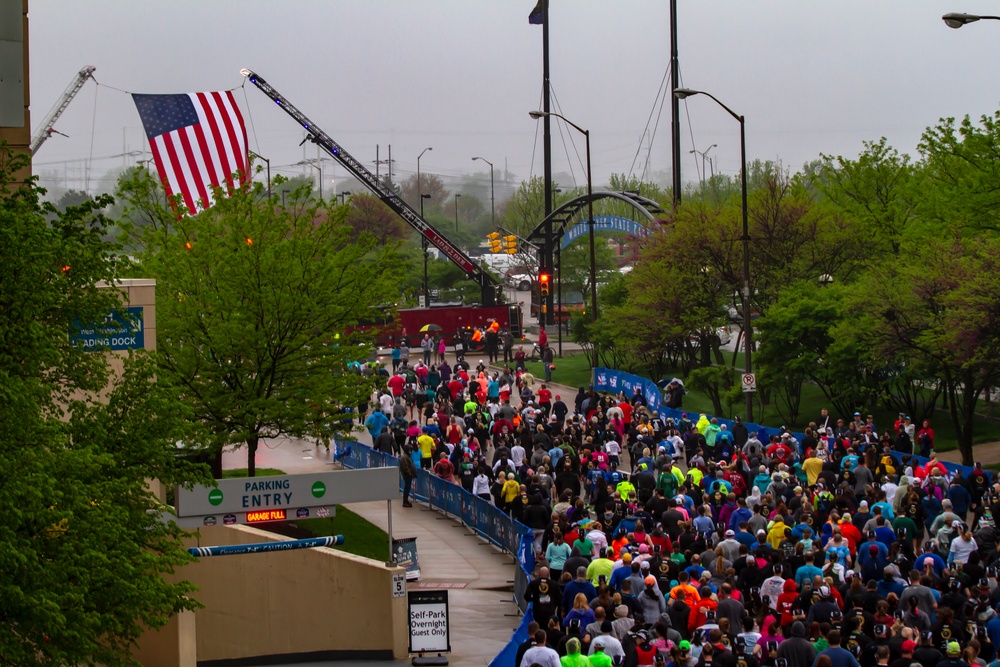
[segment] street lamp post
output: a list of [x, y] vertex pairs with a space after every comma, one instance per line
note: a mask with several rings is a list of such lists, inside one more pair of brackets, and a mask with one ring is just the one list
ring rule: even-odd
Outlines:
[[[597, 322], [597, 293], [596, 270], [595, 224], [593, 212], [592, 173], [591, 165], [590, 136], [589, 131], [582, 128], [560, 114], [553, 112], [534, 111], [529, 113], [530, 117], [536, 119], [551, 116], [559, 118], [584, 135], [586, 147], [588, 207], [588, 224], [590, 252], [591, 313], [591, 322]], [[594, 368], [598, 365], [597, 349], [595, 345], [594, 350]]]
[[[431, 147], [427, 147], [418, 155], [417, 160], [417, 186], [418, 194], [423, 198], [421, 181], [420, 160], [424, 153], [434, 149]], [[421, 208], [421, 218], [423, 218], [423, 213]], [[421, 206], [422, 208], [422, 198], [421, 200]]]
[[491, 223], [494, 230], [496, 226], [495, 221], [495, 201], [494, 178], [494, 168], [493, 163], [481, 157], [473, 157], [472, 160], [475, 161], [480, 160], [486, 163], [490, 166], [491, 180]]
[[948, 27], [955, 29], [961, 28], [965, 25], [981, 20], [1000, 20], [1000, 16], [984, 15], [975, 15], [964, 13], [947, 13], [941, 17]]
[[708, 154], [712, 148], [717, 147], [717, 144], [712, 144], [704, 151], [699, 151], [696, 149], [692, 149], [688, 154], [696, 154], [700, 156], [702, 164], [701, 177], [703, 183], [706, 179], [706, 170], [705, 166], [706, 162], [706, 158]]
[[264, 160], [267, 166], [267, 185], [268, 199], [272, 198], [271, 197], [271, 175], [270, 160], [254, 152], [250, 151], [249, 153], [251, 157], [260, 158], [258, 159]]
[[458, 199], [462, 196], [459, 192], [454, 195], [455, 199], [455, 231], [457, 234], [459, 230], [458, 207]]
[[346, 197], [350, 196], [352, 193], [349, 191], [343, 191], [338, 195], [341, 199], [341, 205], [344, 205], [346, 202]]
[[[428, 272], [428, 244], [426, 236], [421, 235], [423, 255], [423, 289], [425, 300], [425, 307], [429, 307], [430, 303]], [[420, 213], [421, 219], [424, 219], [424, 199], [431, 199], [431, 194], [420, 194]]]
[[[682, 88], [678, 88], [673, 91], [674, 96], [680, 100], [699, 94], [705, 95], [713, 100], [739, 122], [740, 126], [741, 153], [742, 225], [743, 265], [743, 283], [742, 298], [745, 356], [745, 373], [752, 373], [751, 355], [752, 343], [751, 297], [750, 282], [750, 256], [749, 243], [750, 239], [748, 221], [747, 188], [746, 146], [745, 135], [745, 117], [736, 113], [708, 92]], [[746, 392], [746, 412], [747, 422], [753, 422], [753, 392]]]
[[311, 159], [309, 160], [302, 160], [294, 164], [297, 165], [308, 165], [317, 169], [319, 173], [319, 199], [323, 200], [323, 174], [321, 165], [315, 164], [320, 161]]

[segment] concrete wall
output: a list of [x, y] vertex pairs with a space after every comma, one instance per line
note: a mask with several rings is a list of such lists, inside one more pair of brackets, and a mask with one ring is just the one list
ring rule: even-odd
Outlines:
[[[285, 656], [284, 661], [362, 658], [399, 659], [408, 655], [406, 597], [392, 598], [392, 575], [405, 570], [332, 549], [303, 549], [294, 551], [203, 558], [178, 570], [176, 576], [199, 585], [199, 591], [192, 596], [206, 606], [194, 613], [197, 627], [197, 660], [199, 664], [262, 664], [248, 659]], [[190, 540], [189, 546], [209, 546], [278, 541], [286, 538], [247, 526], [220, 526], [200, 529], [198, 538]]]
[[160, 631], [148, 631], [141, 637], [138, 649], [133, 652], [133, 657], [145, 667], [197, 667], [196, 621], [194, 612], [184, 612], [172, 618]]
[[[19, 115], [17, 122], [0, 122], [0, 141], [5, 140], [14, 153], [29, 152], [31, 134], [30, 109], [29, 68], [28, 0], [0, 0], [0, 20], [6, 24], [0, 28], [0, 54], [7, 48], [12, 48], [17, 40], [21, 40], [23, 70], [20, 81], [14, 80], [14, 73], [5, 71], [0, 82], [0, 94], [7, 86], [18, 85], [24, 95], [4, 95], [7, 100], [23, 100], [23, 116]], [[19, 16], [21, 30], [16, 30], [8, 21]], [[18, 180], [23, 180], [31, 175], [30, 166], [18, 175]], [[12, 58], [8, 62], [16, 60]]]

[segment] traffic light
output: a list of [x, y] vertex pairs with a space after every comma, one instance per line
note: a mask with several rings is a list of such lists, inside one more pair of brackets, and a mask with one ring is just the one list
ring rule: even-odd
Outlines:
[[517, 247], [518, 237], [514, 235], [508, 235], [503, 237], [504, 245], [503, 249], [506, 254], [513, 254], [517, 253], [518, 249]]
[[492, 253], [497, 253], [501, 252], [502, 246], [499, 232], [493, 232], [487, 235], [489, 250]]
[[539, 276], [539, 281], [540, 293], [542, 297], [547, 297], [550, 293], [550, 287], [551, 277], [549, 273], [542, 272]]

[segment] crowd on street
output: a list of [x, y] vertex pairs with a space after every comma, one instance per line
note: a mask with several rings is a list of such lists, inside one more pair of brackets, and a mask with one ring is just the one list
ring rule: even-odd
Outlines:
[[[426, 358], [379, 369], [381, 380], [364, 422], [378, 450], [399, 455], [406, 507], [419, 466], [492, 503], [532, 530], [539, 568], [524, 595], [533, 616], [529, 641], [520, 647], [515, 667], [650, 665], [682, 667], [997, 667], [1000, 637], [999, 534], [993, 517], [1000, 511], [1000, 483], [978, 463], [969, 475], [949, 471], [934, 455], [934, 429], [926, 420], [919, 427], [905, 414], [884, 426], [857, 413], [836, 419], [824, 409], [799, 438], [786, 431], [771, 436], [749, 430], [737, 417], [730, 428], [703, 414], [684, 413], [675, 421], [647, 408], [647, 397], [602, 394], [582, 386], [574, 396], [561, 396], [514, 361], [470, 364], [460, 357], [454, 365]], [[915, 450], [930, 457], [924, 463], [913, 456]]]

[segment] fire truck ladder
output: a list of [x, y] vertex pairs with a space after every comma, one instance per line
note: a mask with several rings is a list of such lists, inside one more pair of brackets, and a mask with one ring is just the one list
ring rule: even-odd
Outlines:
[[88, 79], [92, 78], [93, 72], [97, 69], [93, 66], [85, 66], [78, 73], [76, 77], [66, 89], [55, 105], [50, 111], [41, 125], [32, 138], [30, 146], [30, 152], [33, 157], [43, 143], [54, 133], [63, 134], [53, 129], [55, 123]]
[[377, 177], [344, 149], [257, 74], [249, 69], [242, 69], [241, 74], [283, 109], [309, 133], [308, 139], [323, 149], [377, 196], [430, 243], [436, 247], [482, 288], [482, 305], [497, 305], [502, 295], [502, 284], [475, 262], [424, 219], [396, 193], [379, 181]]

